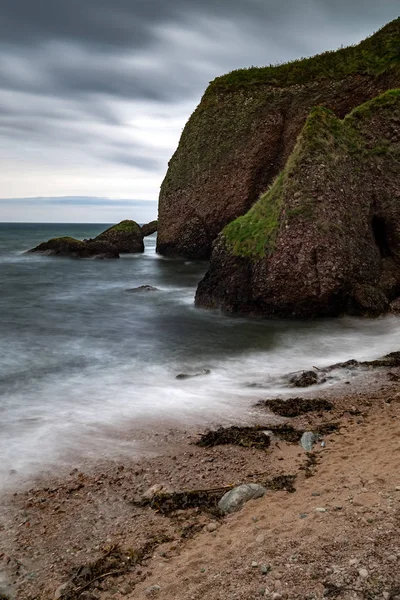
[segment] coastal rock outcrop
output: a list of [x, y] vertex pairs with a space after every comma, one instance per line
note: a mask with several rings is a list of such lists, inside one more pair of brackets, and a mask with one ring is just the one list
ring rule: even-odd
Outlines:
[[153, 234], [157, 232], [158, 226], [158, 220], [154, 220], [144, 225], [143, 224], [141, 228], [143, 237], [146, 237]]
[[39, 253], [47, 255], [71, 257], [74, 258], [95, 258], [114, 259], [119, 258], [119, 253], [115, 246], [106, 241], [96, 240], [86, 242], [70, 237], [62, 237], [58, 238], [54, 238], [40, 244], [28, 252], [33, 253]]
[[284, 168], [271, 186], [245, 215], [233, 221], [223, 229], [214, 245], [210, 268], [197, 289], [196, 304], [203, 307], [219, 307], [226, 311], [288, 317], [333, 316], [344, 313], [373, 316], [385, 311], [391, 301], [400, 295], [400, 90], [395, 88], [359, 106], [341, 120], [332, 111], [321, 107], [313, 109], [303, 128], [293, 151]]
[[140, 226], [134, 220], [124, 220], [106, 230], [96, 237], [94, 241], [107, 242], [115, 246], [119, 253], [137, 253], [144, 252], [143, 234]]
[[160, 193], [157, 251], [162, 255], [204, 259], [210, 256], [212, 243], [224, 226], [249, 210], [283, 168], [294, 148], [296, 139], [313, 107], [322, 105], [333, 111], [337, 117], [342, 118], [359, 105], [390, 89], [400, 87], [399, 45], [400, 19], [397, 19], [369, 38], [356, 46], [274, 67], [243, 69], [218, 78], [211, 83], [184, 130], [177, 150], [171, 159]]

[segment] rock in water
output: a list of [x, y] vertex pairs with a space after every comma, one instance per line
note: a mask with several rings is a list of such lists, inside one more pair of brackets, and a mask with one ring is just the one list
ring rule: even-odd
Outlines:
[[[284, 166], [293, 149], [307, 116], [315, 106], [325, 106], [342, 118], [357, 106], [389, 89], [400, 87], [398, 44], [400, 20], [397, 19], [357, 46], [282, 66], [244, 69], [219, 77], [211, 83], [183, 131], [178, 148], [171, 159], [160, 193], [157, 249], [160, 254], [172, 256], [179, 255], [191, 258], [209, 258], [213, 242], [224, 226], [246, 212], [268, 188]], [[314, 204], [319, 194], [305, 172], [303, 193], [297, 205], [288, 207], [293, 217], [306, 203]], [[345, 201], [341, 187], [331, 182], [340, 203]], [[318, 160], [316, 164], [322, 178], [328, 164]], [[266, 222], [273, 218], [273, 211], [260, 210]], [[303, 257], [294, 251], [293, 255], [300, 263]], [[328, 240], [324, 251], [329, 254]], [[346, 185], [351, 189], [351, 176]]]
[[290, 379], [290, 383], [295, 387], [308, 387], [314, 385], [318, 383], [318, 378], [317, 374], [313, 371], [305, 371], [298, 375], [292, 376]]
[[[351, 314], [374, 316], [386, 311], [390, 300], [397, 296], [400, 284], [400, 194], [399, 189], [400, 133], [400, 89], [385, 93], [353, 110], [342, 120], [325, 108], [319, 107], [312, 110], [298, 138], [297, 143], [283, 170], [270, 188], [247, 213], [225, 227], [214, 244], [210, 267], [197, 289], [196, 304], [202, 307], [219, 307], [225, 311], [297, 318]], [[396, 270], [388, 268], [388, 256], [397, 266]]]
[[266, 490], [262, 485], [251, 483], [249, 484], [243, 484], [231, 490], [224, 495], [218, 503], [218, 507], [221, 512], [227, 514], [240, 510], [247, 501], [265, 496]]
[[133, 293], [149, 292], [160, 291], [156, 287], [149, 285], [146, 284], [135, 288], [128, 289], [125, 291]]
[[143, 237], [144, 237], [148, 236], [157, 232], [158, 224], [158, 220], [154, 220], [144, 225], [141, 228]]
[[106, 241], [100, 241], [92, 240], [85, 242], [69, 237], [62, 237], [60, 238], [54, 238], [42, 243], [28, 252], [33, 253], [38, 253], [56, 256], [63, 256], [75, 258], [119, 258], [119, 253], [115, 246]]
[[200, 372], [192, 374], [182, 373], [179, 374], [174, 378], [182, 380], [207, 375], [211, 373], [211, 370], [209, 369], [204, 369]]
[[304, 432], [301, 438], [300, 443], [303, 448], [306, 452], [311, 452], [315, 443], [317, 439], [314, 433], [312, 432]]
[[96, 237], [94, 241], [105, 241], [114, 245], [117, 249], [119, 253], [137, 253], [144, 252], [143, 234], [139, 225], [134, 220], [125, 220], [111, 227]]

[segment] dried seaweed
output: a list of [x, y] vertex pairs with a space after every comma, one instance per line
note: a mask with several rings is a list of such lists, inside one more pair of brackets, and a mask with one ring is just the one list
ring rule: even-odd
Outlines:
[[278, 491], [283, 490], [293, 494], [296, 490], [294, 483], [296, 479], [296, 475], [279, 475], [269, 479], [261, 482], [264, 487], [271, 490]]
[[121, 575], [131, 570], [144, 559], [152, 554], [156, 546], [171, 539], [164, 536], [162, 538], [152, 539], [138, 549], [134, 549], [123, 550], [119, 546], [113, 545], [106, 549], [101, 557], [92, 562], [75, 569], [68, 582], [68, 585], [61, 594], [61, 600], [76, 600], [80, 598], [82, 593], [89, 588], [95, 583], [106, 578]]
[[336, 422], [327, 422], [316, 427], [315, 429], [315, 433], [320, 435], [321, 436], [329, 435], [330, 434], [335, 432], [339, 430], [340, 426], [340, 424]]
[[273, 399], [260, 401], [255, 405], [258, 407], [264, 407], [270, 410], [274, 413], [284, 417], [295, 417], [309, 412], [318, 411], [329, 411], [333, 409], [333, 405], [327, 400], [320, 398], [298, 398], [290, 398], [285, 400], [279, 399]]
[[168, 515], [178, 510], [184, 510], [194, 508], [198, 508], [204, 511], [214, 514], [219, 514], [218, 503], [222, 495], [234, 487], [233, 484], [218, 488], [195, 490], [188, 490], [179, 492], [167, 493], [157, 493], [151, 498], [144, 498], [138, 501], [130, 502], [137, 507], [144, 507], [148, 506], [164, 515]]
[[201, 436], [200, 440], [196, 442], [196, 445], [203, 447], [211, 447], [219, 445], [225, 445], [230, 444], [250, 448], [267, 449], [270, 444], [270, 438], [263, 432], [267, 429], [272, 429], [268, 426], [264, 427], [261, 426], [247, 427], [232, 426], [227, 428], [222, 427], [213, 431], [209, 431]]
[[312, 452], [307, 452], [306, 455], [306, 461], [304, 465], [300, 466], [300, 470], [303, 470], [305, 473], [305, 477], [308, 478], [312, 477], [314, 474], [313, 470], [316, 466], [318, 463], [318, 459], [316, 454]]
[[[218, 502], [224, 494], [234, 488], [234, 483], [223, 487], [197, 490], [186, 490], [178, 492], [166, 493], [159, 492], [154, 494], [153, 498], [144, 498], [140, 500], [134, 500], [130, 503], [137, 508], [149, 507], [164, 515], [169, 515], [175, 511], [195, 508], [217, 516], [221, 514], [218, 508]], [[284, 490], [290, 493], [295, 492], [294, 483], [296, 479], [296, 475], [281, 475], [270, 478], [263, 479], [259, 477], [266, 474], [257, 474], [258, 482], [268, 489], [276, 491], [280, 490]]]

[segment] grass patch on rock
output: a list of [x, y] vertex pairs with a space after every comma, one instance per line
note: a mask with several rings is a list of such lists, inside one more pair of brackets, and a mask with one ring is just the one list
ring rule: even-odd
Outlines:
[[399, 40], [400, 34], [400, 18], [397, 18], [373, 35], [357, 45], [326, 52], [310, 58], [303, 58], [284, 64], [261, 67], [253, 67], [233, 71], [214, 80], [207, 90], [209, 94], [227, 91], [233, 88], [266, 85], [285, 87], [327, 80], [340, 80], [353, 75], [364, 75], [377, 76], [388, 70], [399, 68], [400, 62]]

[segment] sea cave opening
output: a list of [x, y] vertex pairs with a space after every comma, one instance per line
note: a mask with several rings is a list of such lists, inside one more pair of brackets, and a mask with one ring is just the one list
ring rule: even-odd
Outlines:
[[372, 220], [372, 229], [376, 245], [378, 246], [380, 253], [382, 258], [386, 258], [391, 256], [391, 252], [387, 232], [387, 228], [384, 220], [380, 217], [374, 216]]

